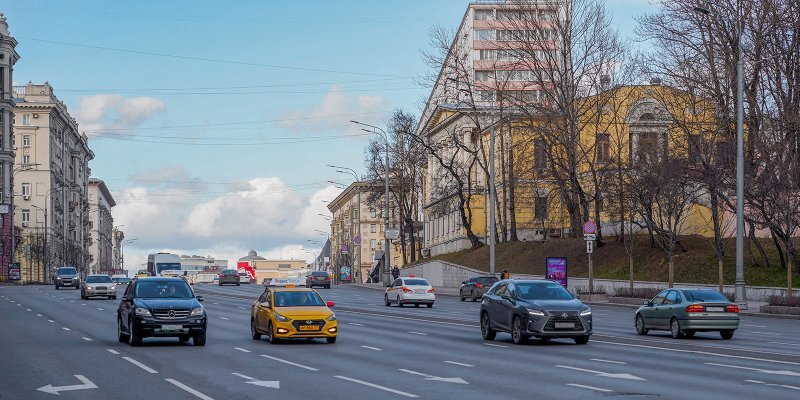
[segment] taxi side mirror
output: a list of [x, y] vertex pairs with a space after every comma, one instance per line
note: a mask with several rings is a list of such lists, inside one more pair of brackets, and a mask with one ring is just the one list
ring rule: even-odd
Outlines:
[[331, 308], [334, 307], [335, 303], [332, 301], [330, 301], [326, 303], [327, 307]]

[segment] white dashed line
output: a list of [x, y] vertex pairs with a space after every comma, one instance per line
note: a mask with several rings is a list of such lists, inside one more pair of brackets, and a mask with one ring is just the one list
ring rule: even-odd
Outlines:
[[361, 327], [365, 326], [364, 324], [356, 323], [347, 323], [350, 325], [357, 326], [361, 326]]
[[609, 360], [601, 359], [597, 359], [593, 358], [589, 360], [592, 361], [607, 363], [616, 364], [627, 365], [627, 363], [625, 362]]
[[244, 349], [243, 348], [235, 347], [234, 349], [242, 352], [249, 353], [252, 351]]
[[225, 320], [229, 320], [229, 318], [225, 317], [220, 317], [220, 319]]
[[443, 361], [446, 363], [467, 367], [474, 367], [474, 365], [470, 364], [463, 363], [451, 361]]
[[70, 300], [70, 302], [74, 303], [75, 301], [74, 300]]
[[425, 336], [429, 335], [428, 334], [419, 332], [411, 331], [407, 332], [410, 334]]
[[742, 324], [742, 326], [752, 327], [759, 328], [765, 328], [768, 326], [760, 325], [746, 324]]
[[509, 346], [496, 344], [490, 343], [483, 343], [484, 345], [494, 347], [506, 348]]
[[206, 400], [214, 400], [214, 399], [188, 386], [176, 380], [172, 379], [164, 379], [167, 381], [189, 393], [201, 399]]
[[381, 390], [399, 395], [406, 397], [412, 398], [416, 398], [420, 396], [389, 388], [375, 384], [356, 379], [351, 378], [343, 376], [334, 376], [337, 378], [359, 384]]
[[766, 383], [762, 381], [752, 380], [745, 380], [745, 382], [756, 384], [762, 384], [766, 386], [774, 386], [781, 387], [789, 389], [798, 390], [800, 390], [800, 387], [796, 386], [787, 385], [779, 384], [774, 384]]
[[123, 359], [152, 374], [156, 374], [159, 373], [155, 370], [130, 357], [123, 357]]
[[579, 384], [569, 383], [566, 385], [569, 386], [597, 391], [607, 393], [613, 392], [613, 390], [601, 388]]
[[86, 306], [86, 303], [81, 303], [82, 306]]
[[789, 346], [800, 346], [800, 343], [794, 343], [776, 342], [767, 342], [770, 344], [786, 345]]
[[26, 309], [26, 311], [31, 312], [32, 312], [32, 309], [28, 309], [30, 308]]
[[121, 354], [117, 351], [112, 349], [108, 349], [106, 350], [112, 354], [118, 355]]
[[775, 336], [780, 336], [782, 335], [778, 333], [762, 332], [754, 331], [750, 333], [755, 334], [766, 335]]
[[363, 345], [360, 346], [363, 348], [364, 348], [377, 351], [382, 351], [382, 349], [374, 347]]
[[39, 313], [35, 314], [39, 317], [42, 317], [42, 314], [37, 314]]
[[318, 371], [318, 369], [300, 364], [296, 363], [286, 360], [271, 356], [262, 354], [261, 357], [263, 357], [276, 361], [289, 365], [295, 366], [301, 368], [311, 371]]
[[67, 327], [62, 327], [63, 330], [67, 331], [71, 331], [71, 329]]
[[48, 322], [52, 323], [56, 322], [53, 320], [48, 320]]
[[104, 309], [103, 308], [99, 308], [98, 306], [97, 310], [104, 311]]
[[93, 339], [86, 337], [82, 337], [83, 340], [88, 341], [93, 341]]
[[16, 305], [21, 307], [23, 305], [19, 303], [16, 303], [18, 304]]

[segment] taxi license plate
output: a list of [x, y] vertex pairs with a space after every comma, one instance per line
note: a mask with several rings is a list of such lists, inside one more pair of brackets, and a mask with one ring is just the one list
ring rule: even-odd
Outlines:
[[318, 330], [318, 327], [315, 325], [300, 325], [299, 330], [302, 331], [313, 331]]
[[706, 307], [706, 311], [709, 312], [724, 312], [724, 307]]
[[554, 326], [557, 329], [571, 329], [575, 327], [575, 324], [573, 323], [555, 323]]
[[161, 328], [164, 331], [178, 331], [183, 329], [183, 326], [181, 325], [162, 325]]

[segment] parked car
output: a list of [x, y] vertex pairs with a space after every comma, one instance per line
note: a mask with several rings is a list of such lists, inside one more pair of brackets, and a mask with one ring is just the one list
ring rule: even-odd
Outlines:
[[590, 309], [558, 283], [547, 280], [503, 280], [495, 285], [484, 295], [480, 311], [480, 320], [481, 332], [484, 340], [494, 340], [498, 331], [510, 333], [515, 344], [522, 344], [532, 337], [548, 340], [554, 338], [571, 338], [578, 344], [587, 344], [592, 333], [592, 313]]
[[221, 286], [225, 284], [234, 284], [239, 287], [241, 280], [237, 270], [231, 269], [225, 269], [220, 272], [219, 277], [218, 284]]
[[432, 308], [435, 302], [435, 290], [426, 279], [418, 278], [398, 278], [385, 290], [385, 305], [390, 307], [391, 303], [396, 303], [398, 307], [402, 307], [406, 304], [414, 304], [415, 307], [419, 307], [421, 304], [425, 304], [428, 308]]
[[61, 287], [73, 287], [76, 289], [80, 289], [80, 283], [81, 281], [77, 269], [73, 267], [61, 267], [56, 270], [55, 284], [55, 288], [57, 291]]
[[187, 342], [192, 338], [194, 346], [204, 346], [206, 342], [207, 313], [200, 303], [204, 299], [200, 296], [196, 296], [187, 282], [180, 278], [153, 277], [136, 279], [127, 287], [117, 311], [118, 340], [123, 343], [129, 342], [133, 347], [141, 344], [143, 339], [149, 337], [178, 337], [180, 342]]
[[86, 277], [81, 286], [81, 299], [88, 299], [92, 297], [104, 296], [110, 299], [116, 299], [117, 296], [116, 291], [116, 286], [111, 277], [103, 274], [94, 274]]
[[460, 288], [460, 300], [464, 302], [466, 298], [470, 298], [474, 302], [481, 298], [499, 279], [493, 276], [473, 276], [463, 282]]
[[129, 283], [131, 279], [129, 278], [125, 275], [112, 275], [111, 277], [112, 281], [116, 284], [125, 285]]
[[723, 340], [731, 339], [740, 322], [738, 306], [732, 303], [727, 297], [715, 290], [709, 289], [688, 289], [675, 288], [662, 291], [652, 299], [646, 301], [635, 313], [635, 324], [636, 332], [640, 335], [645, 335], [651, 330], [668, 330], [673, 338], [693, 337], [698, 332], [718, 331]]
[[330, 289], [331, 285], [331, 279], [329, 274], [325, 271], [312, 271], [306, 278], [306, 287], [311, 288], [315, 286], [320, 286], [325, 288]]

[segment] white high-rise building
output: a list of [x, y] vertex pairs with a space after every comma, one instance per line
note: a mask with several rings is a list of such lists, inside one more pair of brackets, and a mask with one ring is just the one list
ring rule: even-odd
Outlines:
[[113, 218], [111, 210], [116, 204], [104, 181], [90, 177], [88, 186], [89, 214], [89, 230], [91, 238], [89, 242], [90, 264], [91, 273], [103, 273], [110, 274], [114, 272], [115, 268], [114, 257]]

